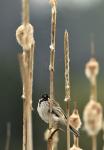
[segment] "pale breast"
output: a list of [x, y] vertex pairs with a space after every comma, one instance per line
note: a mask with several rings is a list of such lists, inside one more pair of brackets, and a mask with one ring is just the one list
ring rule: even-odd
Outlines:
[[49, 121], [49, 107], [47, 102], [42, 102], [41, 105], [38, 104], [37, 110], [39, 114], [39, 115], [44, 122], [48, 123]]

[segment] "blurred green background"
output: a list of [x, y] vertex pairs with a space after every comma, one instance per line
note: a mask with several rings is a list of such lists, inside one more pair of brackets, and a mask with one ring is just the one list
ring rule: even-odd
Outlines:
[[[67, 29], [70, 33], [70, 53], [71, 59], [70, 68], [71, 90], [71, 111], [73, 108], [74, 100], [78, 100], [78, 106], [81, 118], [85, 104], [88, 102], [89, 98], [90, 91], [89, 87], [89, 83], [85, 76], [84, 71], [85, 64], [89, 59], [91, 55], [90, 46], [90, 34], [94, 33], [95, 37], [96, 57], [99, 62], [100, 66], [100, 72], [98, 78], [98, 99], [101, 103], [104, 109], [104, 90], [103, 92], [104, 84], [103, 86], [104, 80], [104, 0], [90, 0], [92, 1], [86, 0], [85, 1], [79, 0], [58, 0], [57, 19], [57, 34], [56, 38], [55, 77], [55, 92], [56, 98], [60, 103], [60, 104], [65, 110], [64, 93], [64, 63], [63, 40], [64, 30]], [[11, 122], [12, 131], [10, 146], [10, 150], [22, 150], [22, 98], [21, 100], [22, 88], [21, 79], [19, 69], [19, 65], [17, 57], [17, 54], [22, 51], [20, 46], [17, 43], [15, 37], [15, 32], [17, 28], [21, 23], [21, 1], [11, 0], [8, 1], [4, 0], [0, 0], [0, 150], [5, 148], [6, 134], [6, 126], [7, 122]], [[34, 149], [39, 150], [46, 149], [46, 144], [43, 138], [43, 134], [47, 126], [39, 117], [36, 110], [37, 108], [38, 99], [40, 98], [42, 93], [49, 93], [49, 72], [48, 68], [49, 64], [49, 56], [50, 34], [50, 6], [47, 0], [30, 0], [30, 19], [33, 26], [34, 26], [35, 32], [34, 34], [36, 42], [35, 60], [34, 67], [34, 76], [33, 99], [33, 105], [34, 109], [33, 114], [33, 135]], [[80, 143], [80, 147], [86, 150], [91, 149], [91, 140], [84, 131], [81, 130]], [[59, 149], [61, 150], [66, 149], [66, 137], [64, 133], [60, 133], [61, 138], [59, 144]], [[100, 132], [98, 136], [98, 149], [101, 150], [103, 145], [102, 136], [102, 132]], [[71, 145], [73, 142], [71, 140]]]

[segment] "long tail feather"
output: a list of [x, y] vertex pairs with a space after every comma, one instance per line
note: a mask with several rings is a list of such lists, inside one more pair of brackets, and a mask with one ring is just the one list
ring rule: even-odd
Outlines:
[[69, 125], [71, 132], [77, 137], [81, 136], [80, 135], [78, 131], [70, 125]]

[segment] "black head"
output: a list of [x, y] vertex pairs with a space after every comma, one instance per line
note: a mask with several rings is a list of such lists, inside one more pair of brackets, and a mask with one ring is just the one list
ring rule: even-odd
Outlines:
[[47, 95], [49, 94], [43, 94], [40, 100], [39, 101], [39, 106], [42, 102], [47, 101], [48, 101], [49, 96]]
[[48, 94], [43, 94], [42, 97], [42, 99], [46, 100], [47, 102], [49, 97]]

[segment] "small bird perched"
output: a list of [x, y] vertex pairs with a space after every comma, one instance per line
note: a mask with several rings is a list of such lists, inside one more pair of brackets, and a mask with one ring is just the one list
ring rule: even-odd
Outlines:
[[[43, 94], [45, 95], [42, 95], [41, 99], [39, 99], [37, 110], [39, 114], [39, 115], [44, 122], [49, 123], [50, 112], [49, 103], [49, 98], [48, 94]], [[52, 125], [54, 126], [55, 123], [59, 123], [65, 125], [66, 125], [67, 119], [67, 117], [66, 117], [64, 112], [62, 108], [60, 107], [59, 103], [58, 103], [54, 100], [52, 100], [52, 113], [51, 111], [52, 117]], [[79, 136], [79, 132], [69, 124], [70, 129], [77, 138]]]

